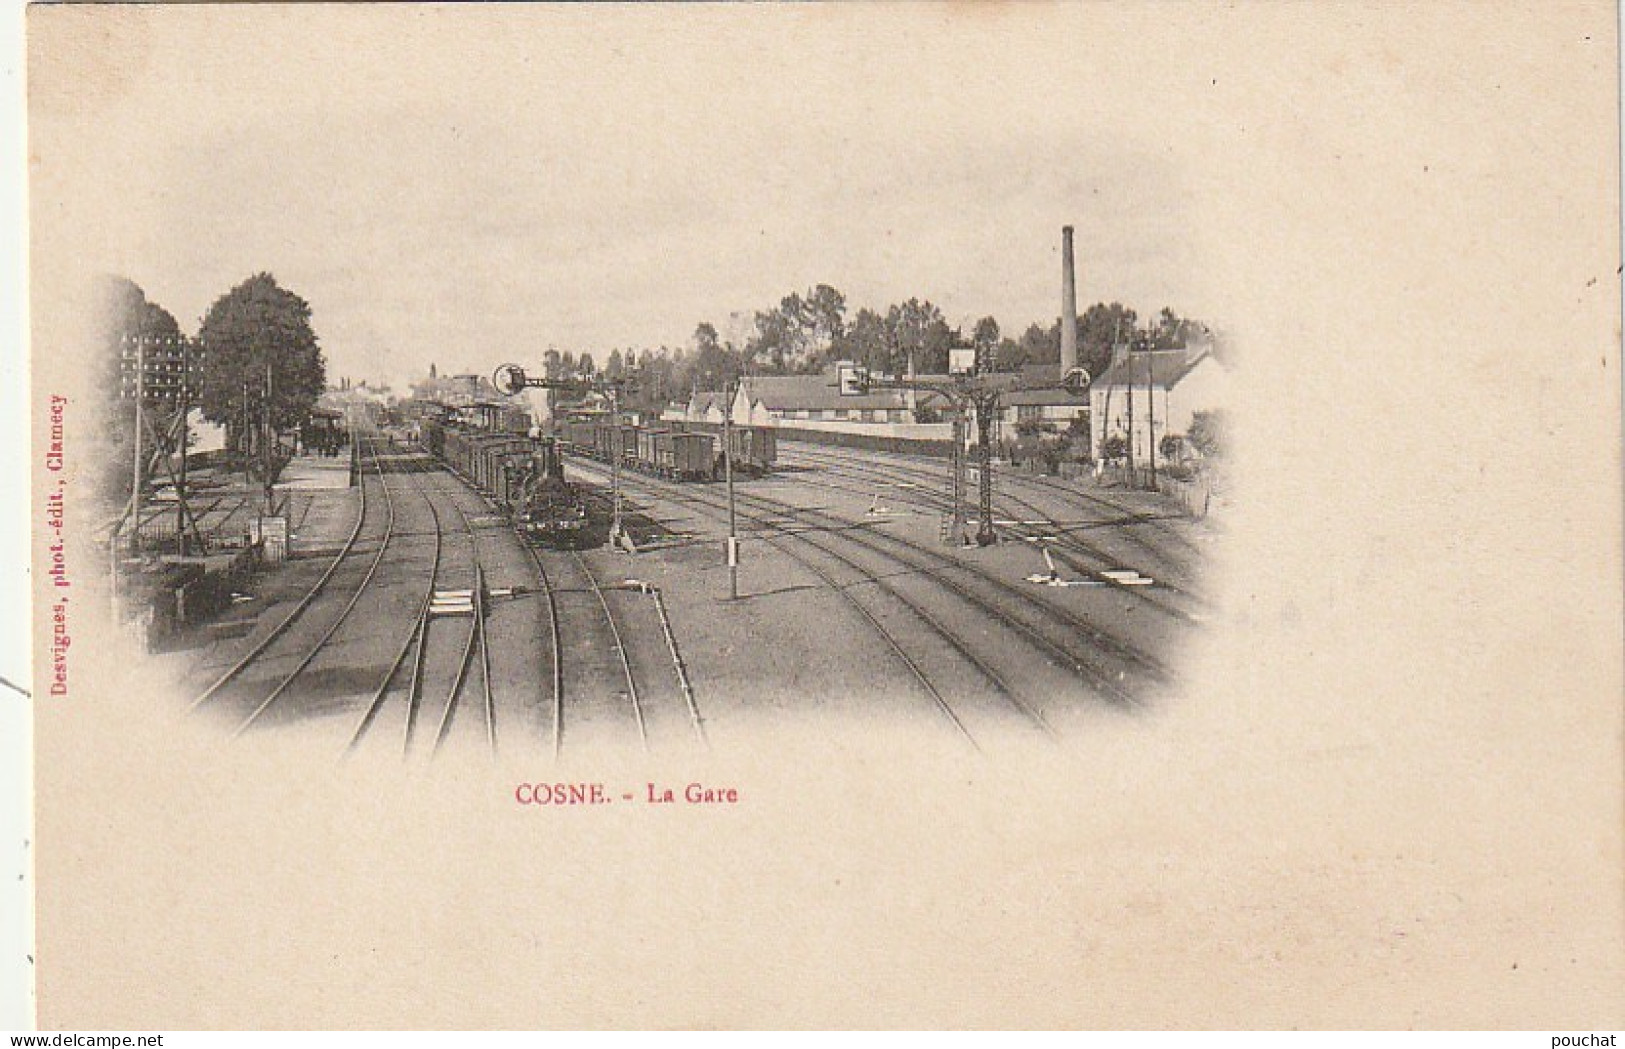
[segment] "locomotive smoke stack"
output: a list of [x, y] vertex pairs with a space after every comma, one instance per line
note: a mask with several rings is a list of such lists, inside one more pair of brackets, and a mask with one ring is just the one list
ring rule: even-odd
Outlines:
[[1060, 365], [1063, 375], [1078, 365], [1077, 342], [1077, 317], [1075, 275], [1073, 245], [1073, 226], [1063, 226], [1062, 265], [1062, 287]]

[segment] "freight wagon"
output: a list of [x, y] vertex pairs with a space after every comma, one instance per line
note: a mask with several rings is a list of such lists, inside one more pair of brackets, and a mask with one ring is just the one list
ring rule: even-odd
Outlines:
[[635, 468], [675, 480], [705, 480], [714, 477], [714, 443], [710, 435], [667, 430], [639, 430]]
[[[676, 422], [653, 428], [627, 424], [616, 427], [599, 419], [570, 419], [557, 424], [558, 435], [569, 451], [605, 462], [619, 461], [625, 467], [676, 479], [694, 481], [722, 479], [726, 466], [722, 452], [720, 427], [710, 424]], [[774, 430], [768, 427], [733, 427], [730, 436], [735, 476], [761, 476], [771, 472], [776, 461], [776, 440]]]

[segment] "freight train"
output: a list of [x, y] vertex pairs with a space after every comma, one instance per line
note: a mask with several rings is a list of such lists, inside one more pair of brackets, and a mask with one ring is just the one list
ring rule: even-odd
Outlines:
[[420, 425], [420, 441], [425, 449], [486, 495], [505, 514], [520, 537], [533, 545], [572, 548], [591, 542], [592, 524], [586, 503], [577, 487], [565, 480], [558, 442], [552, 437], [533, 438], [522, 432], [472, 428], [444, 418], [425, 418]]
[[[599, 418], [566, 420], [558, 425], [559, 437], [569, 451], [607, 462], [618, 459], [624, 467], [676, 480], [701, 481], [722, 479], [726, 470], [720, 426], [713, 424], [674, 422], [643, 426], [627, 424], [615, 426]], [[776, 461], [775, 431], [767, 427], [732, 426], [730, 442], [735, 476], [762, 476], [772, 471]]]

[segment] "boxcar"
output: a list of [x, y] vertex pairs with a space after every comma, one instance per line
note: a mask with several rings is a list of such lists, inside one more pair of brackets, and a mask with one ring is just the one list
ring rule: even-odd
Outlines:
[[772, 427], [733, 427], [730, 434], [730, 452], [734, 458], [735, 469], [750, 474], [758, 475], [770, 472], [776, 461], [776, 438]]
[[664, 477], [687, 480], [708, 479], [713, 473], [713, 441], [709, 435], [666, 430], [646, 430], [640, 430], [637, 468]]

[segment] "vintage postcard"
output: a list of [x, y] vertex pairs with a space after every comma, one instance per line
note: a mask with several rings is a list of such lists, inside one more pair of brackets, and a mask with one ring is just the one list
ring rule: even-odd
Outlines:
[[1531, 1028], [1588, 1031], [1624, 1027], [1618, 12], [1611, 4], [941, 4], [843, 5], [34, 5], [27, 13], [35, 990], [41, 1028]]

